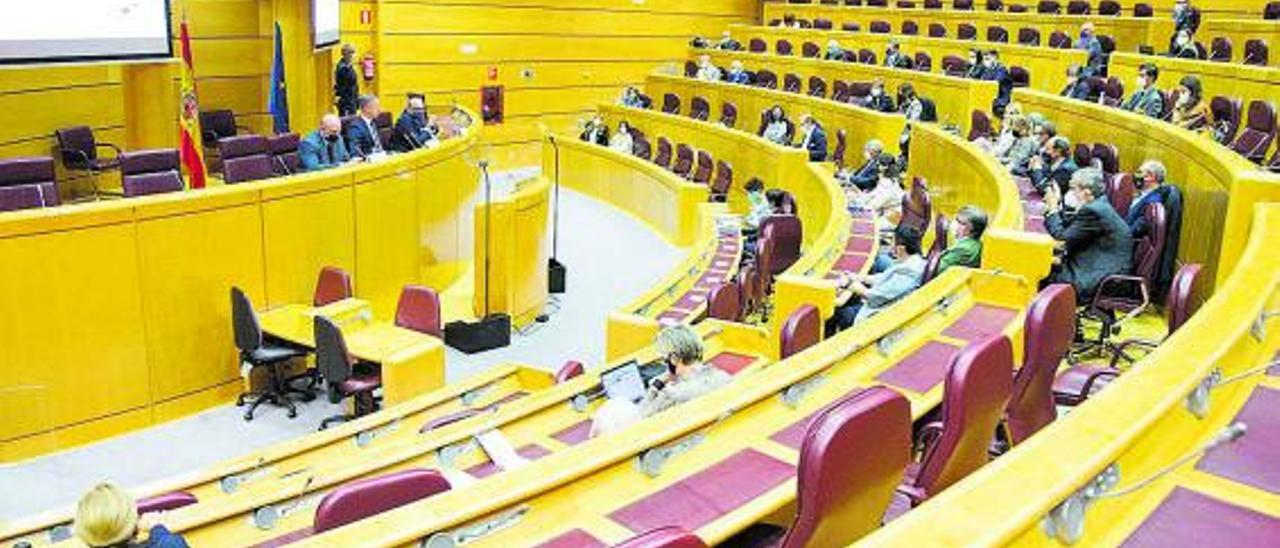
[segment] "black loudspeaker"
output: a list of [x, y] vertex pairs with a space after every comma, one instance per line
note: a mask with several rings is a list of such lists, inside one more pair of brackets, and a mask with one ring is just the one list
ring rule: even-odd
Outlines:
[[470, 354], [507, 346], [510, 344], [511, 320], [510, 315], [498, 313], [487, 316], [476, 322], [454, 321], [446, 324], [444, 338], [447, 345], [465, 353]]
[[549, 293], [556, 294], [563, 294], [566, 289], [566, 277], [567, 271], [565, 266], [554, 258], [550, 258], [548, 264], [548, 273]]

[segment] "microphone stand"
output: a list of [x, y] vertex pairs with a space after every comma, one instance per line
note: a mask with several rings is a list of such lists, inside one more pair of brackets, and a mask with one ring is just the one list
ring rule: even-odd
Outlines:
[[553, 148], [554, 160], [554, 177], [553, 181], [554, 187], [553, 226], [553, 246], [552, 255], [548, 263], [548, 285], [549, 293], [556, 294], [564, 294], [566, 287], [566, 267], [558, 261], [559, 210], [560, 202], [560, 153], [556, 139], [554, 135], [548, 134], [547, 136]]
[[491, 244], [491, 185], [487, 160], [483, 159], [477, 163], [483, 175], [484, 185], [485, 215], [484, 232], [484, 284], [484, 319], [490, 316], [490, 302], [491, 296], [490, 292]]

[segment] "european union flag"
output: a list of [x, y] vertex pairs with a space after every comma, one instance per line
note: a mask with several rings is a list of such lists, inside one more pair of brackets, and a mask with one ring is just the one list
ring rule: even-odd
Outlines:
[[273, 117], [275, 134], [290, 133], [289, 111], [288, 107], [282, 39], [282, 35], [279, 23], [275, 23], [274, 44], [274, 56], [271, 73], [271, 84], [272, 88], [269, 96], [268, 109]]

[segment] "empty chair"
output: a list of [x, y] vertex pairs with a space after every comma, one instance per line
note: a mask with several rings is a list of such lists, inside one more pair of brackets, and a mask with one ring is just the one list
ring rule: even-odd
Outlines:
[[668, 168], [671, 162], [673, 151], [670, 141], [664, 137], [659, 136], [657, 142], [657, 151], [653, 160], [654, 164], [664, 168]]
[[919, 34], [919, 28], [918, 23], [912, 20], [907, 20], [902, 23], [901, 33], [904, 35], [909, 35], [913, 36]]
[[352, 398], [354, 402], [352, 413], [332, 416], [323, 420], [320, 427], [321, 431], [334, 423], [348, 421], [376, 411], [378, 406], [373, 392], [381, 386], [381, 379], [377, 364], [354, 359], [348, 350], [341, 330], [330, 319], [317, 314], [314, 318], [314, 331], [316, 362], [317, 369], [329, 388], [331, 403], [338, 403], [347, 398]]
[[1039, 46], [1041, 42], [1041, 35], [1039, 30], [1035, 28], [1026, 27], [1019, 30], [1018, 35], [1018, 44], [1030, 46]]
[[684, 63], [684, 76], [687, 78], [693, 78], [697, 76], [698, 70], [698, 66], [695, 62], [687, 59]]
[[60, 201], [53, 183], [33, 184], [0, 186], [0, 212], [58, 206]]
[[560, 384], [585, 374], [585, 367], [582, 362], [574, 360], [570, 360], [565, 362], [559, 370], [554, 374], [554, 380], [556, 384]]
[[800, 352], [820, 342], [823, 324], [820, 313], [816, 307], [810, 304], [801, 306], [789, 315], [783, 324], [780, 333], [780, 359], [785, 359]]
[[841, 25], [841, 30], [848, 32], [860, 32], [861, 28], [860, 24], [853, 22], [848, 22]]
[[973, 0], [953, 0], [953, 8], [959, 10], [973, 10]]
[[1129, 272], [1133, 275], [1108, 275], [1099, 283], [1093, 296], [1081, 313], [1081, 319], [1090, 319], [1096, 321], [1098, 326], [1096, 339], [1084, 341], [1077, 345], [1077, 352], [1094, 349], [1109, 350], [1113, 348], [1112, 338], [1122, 325], [1147, 309], [1152, 303], [1149, 297], [1155, 288], [1160, 265], [1167, 239], [1168, 225], [1165, 207], [1160, 202], [1151, 202], [1146, 205], [1140, 213], [1150, 228], [1144, 236], [1135, 239]]
[[122, 185], [124, 196], [129, 197], [180, 191], [185, 188], [179, 169], [179, 154], [177, 149], [157, 149], [122, 153], [119, 157], [122, 174]]
[[1002, 0], [987, 0], [986, 5], [987, 11], [999, 12], [1004, 10], [1004, 5]]
[[870, 22], [869, 29], [871, 33], [886, 34], [891, 33], [891, 27], [890, 22], [878, 20]]
[[1030, 83], [1030, 76], [1029, 71], [1020, 66], [1014, 65], [1009, 68], [1009, 76], [1014, 88], [1022, 88], [1029, 87]]
[[681, 102], [679, 96], [673, 93], [664, 93], [663, 100], [662, 112], [669, 114], [679, 114], [681, 109]]
[[992, 126], [990, 118], [983, 110], [975, 109], [971, 115], [971, 121], [970, 132], [967, 138], [970, 141], [976, 141], [983, 138], [990, 138], [992, 134]]
[[1275, 107], [1272, 103], [1262, 100], [1253, 100], [1249, 106], [1244, 129], [1230, 147], [1246, 158], [1260, 165], [1265, 159], [1265, 155], [1276, 136], [1277, 128]]
[[1108, 77], [1104, 86], [1100, 99], [1101, 104], [1112, 107], [1120, 107], [1124, 99], [1124, 87], [1118, 78], [1114, 77]]
[[998, 26], [992, 26], [987, 28], [987, 42], [1007, 43], [1009, 40], [1009, 36], [1008, 32], [1005, 28]]
[[395, 319], [395, 325], [399, 327], [412, 330], [443, 339], [442, 322], [442, 311], [439, 296], [433, 289], [418, 285], [407, 285], [402, 289], [397, 305]]
[[1232, 58], [1233, 44], [1230, 38], [1226, 37], [1215, 37], [1212, 41], [1208, 59], [1209, 61], [1218, 62], [1230, 62]]
[[773, 525], [755, 524], [726, 542], [727, 546], [775, 547], [788, 548], [843, 546], [850, 544], [878, 528], [911, 459], [911, 423], [910, 404], [903, 395], [888, 387], [876, 386], [845, 397], [820, 411], [808, 425], [801, 444], [797, 470], [796, 515], [787, 530]]
[[741, 292], [737, 284], [733, 282], [719, 284], [713, 287], [709, 293], [707, 300], [707, 317], [725, 321], [736, 322], [741, 321], [742, 314]]
[[776, 74], [771, 71], [762, 69], [756, 73], [756, 86], [767, 89], [777, 89], [778, 83]]
[[56, 206], [60, 203], [55, 180], [55, 168], [53, 158], [47, 157], [24, 157], [0, 159], [0, 211], [8, 211]]
[[833, 27], [833, 23], [830, 19], [820, 18], [815, 18], [813, 22], [813, 28], [817, 30], [831, 30]]
[[710, 104], [704, 97], [696, 96], [691, 99], [689, 116], [694, 119], [704, 121], [708, 120], [710, 113]]
[[1052, 48], [1061, 49], [1070, 49], [1072, 46], [1072, 41], [1070, 36], [1064, 32], [1059, 30], [1055, 30], [1050, 35], [1048, 46]]
[[1091, 150], [1092, 160], [1098, 162], [1098, 167], [1106, 174], [1114, 174], [1119, 172], [1119, 162], [1118, 149], [1115, 145], [1107, 143], [1095, 143]]
[[872, 87], [870, 82], [848, 82], [848, 93], [849, 93], [847, 101], [851, 102], [857, 99], [862, 99], [868, 96]]
[[1114, 0], [1101, 0], [1098, 5], [1098, 11], [1099, 15], [1110, 16], [1118, 16], [1122, 14], [1122, 9], [1120, 3]]
[[383, 111], [376, 116], [373, 121], [378, 134], [378, 138], [383, 150], [391, 150], [392, 140], [394, 130], [394, 126], [391, 113], [388, 111]]
[[914, 9], [915, 5], [914, 1], [910, 0], [897, 0], [895, 6], [899, 8], [910, 9]]
[[264, 403], [285, 407], [289, 418], [296, 417], [296, 408], [287, 394], [292, 393], [309, 394], [288, 386], [278, 367], [290, 360], [303, 357], [306, 353], [300, 349], [272, 340], [268, 340], [262, 330], [256, 313], [248, 297], [240, 288], [232, 286], [231, 291], [231, 303], [234, 340], [239, 353], [240, 363], [255, 368], [265, 368], [268, 372], [267, 385], [256, 392], [246, 392], [239, 395], [236, 404], [240, 407], [249, 402], [250, 406], [243, 416], [245, 421], [251, 421], [257, 408]]
[[1011, 13], [1026, 13], [1028, 10], [1027, 6], [1020, 4], [1013, 4], [1008, 7], [1008, 11]]
[[242, 131], [247, 133], [250, 129], [237, 125], [234, 111], [223, 109], [201, 111], [199, 117], [204, 147], [216, 148], [220, 141], [227, 138], [234, 137]]
[[732, 103], [726, 101], [722, 106], [722, 113], [720, 119], [720, 123], [725, 126], [731, 128], [735, 127], [737, 119], [738, 113], [736, 106]]
[[[93, 130], [87, 126], [75, 126], [56, 130], [55, 135], [59, 155], [64, 169], [88, 171], [95, 173], [118, 168], [121, 151], [119, 147], [111, 143], [97, 142]], [[112, 157], [106, 158], [99, 156], [99, 149], [105, 149], [113, 152]]]
[[793, 51], [792, 45], [789, 41], [784, 39], [776, 40], [775, 49], [775, 53], [779, 55], [792, 55]]
[[802, 44], [801, 51], [801, 55], [806, 58], [818, 58], [821, 50], [817, 44], [810, 42], [806, 42]]
[[1057, 418], [1053, 392], [1055, 375], [1074, 338], [1076, 302], [1074, 288], [1067, 284], [1052, 284], [1039, 293], [1028, 308], [1024, 321], [1024, 340], [1023, 363], [1015, 375], [1010, 400], [1005, 413], [1010, 446], [1020, 443]]
[[1228, 145], [1235, 140], [1242, 118], [1243, 104], [1241, 99], [1233, 97], [1215, 96], [1210, 103], [1214, 136], [1215, 140], [1221, 144]]
[[313, 296], [313, 306], [320, 307], [353, 297], [352, 281], [350, 275], [343, 269], [331, 266], [326, 266], [321, 269]]
[[929, 54], [923, 51], [920, 51], [915, 54], [914, 63], [915, 70], [923, 72], [930, 72], [932, 69], [932, 60]]
[[748, 51], [752, 53], [763, 53], [767, 51], [767, 43], [763, 40], [759, 38], [752, 38], [748, 43]]
[[222, 164], [224, 180], [228, 184], [265, 179], [275, 176], [273, 164], [267, 145], [267, 138], [260, 135], [229, 136], [220, 140], [217, 145]]
[[825, 82], [821, 77], [815, 76], [811, 76], [809, 79], [808, 95], [822, 98], [826, 96], [826, 89], [827, 87]]
[[370, 478], [353, 481], [339, 486], [326, 494], [317, 507], [311, 532], [318, 534], [450, 490], [450, 482], [438, 471], [421, 469], [408, 469]]
[[858, 62], [865, 64], [873, 65], [877, 64], [877, 60], [876, 55], [872, 50], [863, 48], [859, 51], [858, 56]]
[[968, 72], [968, 63], [964, 58], [954, 55], [948, 55], [943, 58], [942, 67], [945, 74], [955, 77], [962, 77]]
[[690, 179], [694, 182], [704, 184], [709, 183], [714, 169], [714, 163], [710, 154], [705, 151], [698, 151], [696, 157], [696, 166]]
[[839, 102], [845, 102], [849, 97], [849, 87], [846, 82], [836, 79], [832, 84], [831, 100]]
[[641, 134], [633, 138], [632, 155], [645, 160], [650, 160], [652, 156], [652, 147], [648, 140]]
[[924, 0], [923, 5], [924, 9], [942, 9], [943, 6], [941, 0]]
[[911, 187], [902, 199], [902, 214], [898, 225], [912, 227], [924, 234], [932, 220], [932, 203], [925, 180], [918, 176], [913, 178]]
[[613, 546], [613, 548], [707, 548], [707, 544], [695, 535], [677, 526], [666, 526], [639, 534]]
[[1090, 165], [1092, 158], [1092, 149], [1090, 145], [1086, 143], [1076, 143], [1073, 149], [1073, 161], [1080, 167], [1086, 167]]
[[686, 144], [682, 143], [676, 146], [676, 152], [675, 161], [671, 169], [672, 172], [679, 176], [687, 178], [691, 175], [693, 167], [694, 157], [693, 149]]
[[[1071, 0], [1067, 5], [1067, 13], [1070, 15], [1088, 15], [1091, 11], [1091, 7], [1088, 1], [1084, 0]], [[1044, 2], [1040, 4], [1043, 6]]]
[[1267, 4], [1264, 9], [1263, 16], [1263, 20], [1280, 20], [1280, 2], [1273, 1]]
[[885, 519], [890, 520], [945, 489], [986, 464], [989, 459], [988, 450], [992, 435], [1004, 413], [1012, 390], [1013, 364], [1012, 345], [1006, 336], [996, 336], [973, 343], [958, 353], [948, 366], [945, 379], [940, 421], [925, 425], [920, 435], [924, 446], [919, 466], [909, 470]]
[[799, 218], [794, 214], [770, 215], [760, 222], [759, 232], [762, 237], [770, 237], [775, 243], [775, 252], [771, 262], [761, 264], [768, 274], [772, 276], [783, 272], [798, 260], [800, 256], [801, 244], [803, 240], [803, 228]]
[[847, 149], [847, 132], [843, 128], [836, 131], [836, 144], [831, 155], [831, 159], [838, 168], [844, 167], [844, 160]]
[[[1059, 2], [1055, 0], [1041, 0], [1037, 6], [1037, 12], [1043, 14], [1059, 14], [1061, 11], [1061, 6]], [[1086, 10], [1088, 6], [1086, 3]]]
[[727, 198], [732, 186], [733, 178], [732, 166], [722, 160], [717, 162], [715, 175], [710, 188], [710, 200], [714, 202], [726, 202]]
[[1242, 64], [1258, 66], [1267, 66], [1269, 59], [1269, 50], [1267, 42], [1261, 39], [1250, 39], [1245, 42]]
[[300, 136], [294, 132], [286, 134], [279, 134], [268, 138], [268, 149], [272, 157], [275, 174], [279, 176], [289, 175], [300, 172], [300, 157], [299, 152]]
[[784, 76], [783, 83], [783, 91], [790, 93], [799, 93], [802, 87], [802, 83], [798, 75], [788, 73]]
[[947, 35], [947, 31], [945, 26], [941, 24], [937, 23], [930, 23], [928, 29], [928, 36], [935, 38], [945, 38]]
[[1153, 9], [1151, 5], [1144, 3], [1138, 3], [1134, 5], [1133, 12], [1133, 17], [1145, 18], [1149, 18], [1153, 16]]
[[1107, 180], [1107, 189], [1106, 189], [1108, 201], [1119, 215], [1123, 217], [1127, 217], [1130, 206], [1133, 202], [1135, 191], [1133, 176], [1129, 173], [1117, 173], [1110, 176]]
[[957, 38], [963, 40], [975, 40], [977, 36], [977, 29], [974, 25], [967, 23], [961, 23], [958, 27], [957, 34]]

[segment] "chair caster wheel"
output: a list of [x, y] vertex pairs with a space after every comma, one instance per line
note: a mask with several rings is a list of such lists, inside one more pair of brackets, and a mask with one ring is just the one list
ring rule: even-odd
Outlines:
[[289, 409], [287, 413], [287, 417], [292, 419], [296, 417], [297, 415], [297, 411], [293, 409]]
[[251, 413], [246, 413], [243, 417], [244, 421], [248, 422], [252, 421], [253, 417]]

